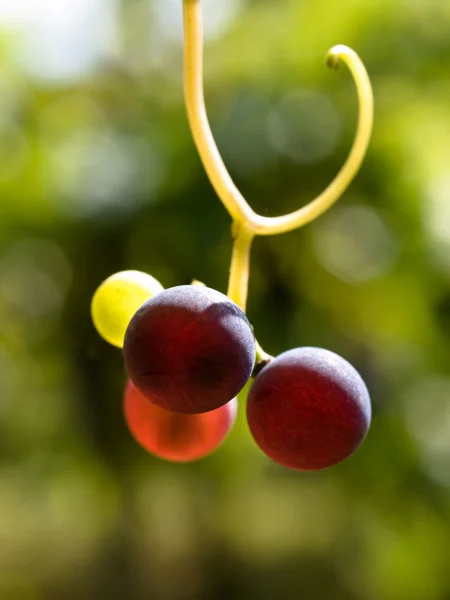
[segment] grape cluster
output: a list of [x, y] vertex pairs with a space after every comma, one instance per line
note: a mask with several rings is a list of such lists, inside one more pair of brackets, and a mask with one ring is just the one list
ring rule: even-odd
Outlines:
[[288, 351], [255, 367], [256, 345], [252, 328], [244, 312], [226, 296], [201, 284], [178, 286], [165, 290], [152, 276], [134, 271], [125, 271], [108, 278], [96, 291], [92, 304], [92, 317], [98, 332], [113, 345], [122, 347], [128, 378], [124, 398], [124, 416], [131, 434], [142, 447], [154, 455], [167, 460], [179, 462], [193, 461], [208, 455], [219, 446], [233, 426], [237, 408], [237, 396], [253, 375], [254, 379], [247, 398], [247, 421], [254, 439], [263, 452], [276, 463], [296, 470], [317, 470], [332, 466], [350, 456], [362, 442], [370, 426], [371, 406], [368, 391], [359, 374], [346, 360], [331, 352], [318, 348], [299, 348]]

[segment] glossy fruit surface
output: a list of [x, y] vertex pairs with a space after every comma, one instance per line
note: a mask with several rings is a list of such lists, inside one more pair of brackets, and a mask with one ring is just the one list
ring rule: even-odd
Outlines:
[[116, 273], [105, 280], [97, 289], [92, 299], [91, 308], [92, 319], [99, 334], [107, 341], [113, 345], [122, 348], [126, 329], [132, 317], [139, 307], [150, 298], [164, 290], [163, 286], [152, 276], [143, 272], [130, 270]]
[[233, 399], [245, 385], [253, 370], [255, 359], [255, 344], [252, 329], [243, 311], [226, 296], [208, 287], [188, 285], [168, 289], [146, 302], [133, 317], [126, 332], [124, 346], [124, 355], [129, 377], [136, 387], [149, 399], [162, 408], [176, 412], [196, 414], [216, 409]]
[[135, 386], [129, 381], [126, 386], [124, 398], [124, 413], [126, 422], [131, 433], [137, 442], [146, 450], [157, 457], [174, 462], [184, 462], [195, 461], [208, 455], [220, 445], [231, 429], [235, 420], [237, 409], [237, 403], [236, 399], [213, 411], [197, 415], [189, 415], [170, 412], [160, 408], [151, 402], [139, 392]]
[[329, 351], [318, 348], [298, 348], [279, 355], [258, 374], [250, 389], [247, 402], [247, 419], [252, 434], [256, 442], [266, 455], [281, 465], [297, 470], [315, 470], [329, 467], [345, 459], [358, 448], [368, 431], [371, 419], [371, 406], [368, 391], [358, 372], [343, 358]]

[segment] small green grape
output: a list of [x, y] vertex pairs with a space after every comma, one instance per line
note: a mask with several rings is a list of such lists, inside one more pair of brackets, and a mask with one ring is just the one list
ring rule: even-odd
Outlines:
[[107, 341], [113, 345], [122, 348], [126, 329], [135, 312], [149, 299], [164, 290], [163, 286], [152, 276], [143, 272], [130, 270], [116, 273], [105, 280], [97, 289], [92, 299], [91, 308], [92, 320], [99, 334]]

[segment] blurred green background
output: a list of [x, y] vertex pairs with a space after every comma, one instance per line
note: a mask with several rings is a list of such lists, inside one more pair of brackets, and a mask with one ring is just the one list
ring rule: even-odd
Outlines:
[[187, 283], [195, 277], [225, 292], [231, 247], [230, 221], [203, 172], [187, 126], [182, 89], [181, 0], [0, 0], [0, 600], [254, 600], [449, 600], [450, 587], [450, 3], [440, 0], [203, 0], [206, 23], [205, 92], [212, 128], [230, 173], [255, 210], [265, 215], [277, 215], [304, 205], [331, 180], [343, 162], [353, 139], [357, 109], [354, 85], [346, 68], [333, 72], [324, 67], [325, 52], [336, 43], [350, 44], [363, 58], [373, 81], [376, 105], [374, 137], [360, 174], [339, 203], [318, 221], [298, 231], [254, 242], [248, 313], [263, 347], [273, 354], [302, 344], [332, 349], [352, 362], [365, 378], [373, 400], [374, 416], [368, 439], [353, 457], [333, 469], [316, 473], [290, 472], [272, 463], [256, 448], [247, 429], [243, 397], [237, 426], [223, 446], [211, 457], [184, 467], [158, 461], [139, 448], [125, 428], [120, 405], [125, 376], [121, 353], [100, 339], [90, 320], [90, 299], [99, 282], [121, 269], [141, 269], [157, 277], [166, 287]]

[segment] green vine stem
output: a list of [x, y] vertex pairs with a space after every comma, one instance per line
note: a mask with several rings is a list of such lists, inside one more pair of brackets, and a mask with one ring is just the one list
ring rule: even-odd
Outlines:
[[239, 222], [252, 222], [253, 212], [233, 182], [223, 162], [213, 137], [209, 124], [204, 103], [203, 80], [203, 30], [200, 0], [183, 0], [184, 24], [184, 93], [187, 113], [191, 131], [199, 154], [206, 172], [218, 196], [233, 219]]
[[241, 309], [245, 311], [246, 307], [248, 288], [250, 259], [251, 247], [254, 235], [250, 230], [245, 227], [245, 224], [235, 221], [232, 226], [233, 248], [230, 269], [228, 291], [228, 295]]
[[[271, 235], [291, 231], [313, 221], [335, 203], [345, 191], [359, 170], [370, 140], [373, 123], [373, 95], [369, 77], [361, 60], [353, 50], [343, 45], [334, 46], [327, 55], [327, 65], [334, 68], [338, 67], [340, 61], [344, 62], [349, 69], [355, 82], [359, 106], [359, 113], [355, 138], [348, 157], [340, 171], [326, 189], [307, 205], [289, 214], [277, 217], [264, 217], [257, 214], [250, 207], [233, 182], [224, 164], [212, 134], [205, 109], [203, 86], [203, 32], [200, 0], [183, 0], [184, 32], [184, 88], [187, 113], [191, 132], [202, 162], [213, 187], [233, 220], [233, 247], [227, 295], [245, 311], [246, 307], [251, 243], [255, 235]], [[257, 344], [257, 354], [261, 361], [268, 360], [268, 356]]]

